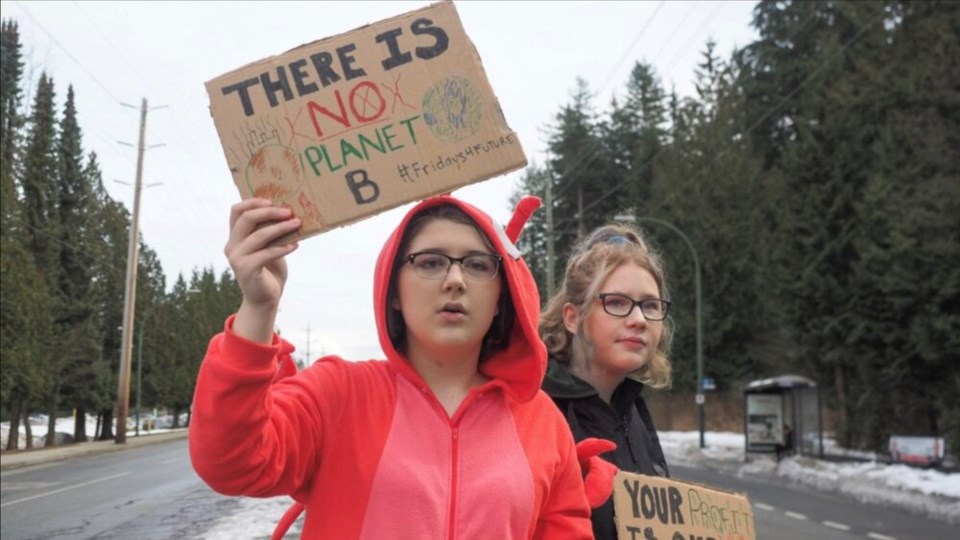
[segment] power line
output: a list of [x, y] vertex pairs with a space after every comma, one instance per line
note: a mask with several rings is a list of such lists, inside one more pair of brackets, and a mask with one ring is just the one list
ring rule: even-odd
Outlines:
[[[20, 9], [30, 18], [32, 22], [46, 34], [51, 41], [95, 83], [113, 100], [118, 104], [123, 105], [122, 101], [114, 94], [95, 76], [91, 72], [86, 66], [70, 53], [70, 51], [59, 42], [54, 36], [21, 2], [15, 2]], [[95, 124], [85, 120], [84, 123], [88, 132], [96, 135], [105, 140], [108, 139], [101, 134], [90, 128]], [[100, 152], [101, 157], [105, 156], [104, 152]], [[79, 118], [85, 115], [78, 114]], [[123, 158], [129, 162], [129, 158]]]
[[[597, 139], [580, 154], [573, 159], [565, 174], [569, 176], [578, 174], [582, 171], [576, 169], [579, 167], [586, 167], [587, 163], [586, 159], [600, 148], [600, 141]], [[655, 65], [661, 54], [668, 45], [673, 42], [683, 25], [697, 6], [697, 3], [691, 3], [690, 7], [685, 13], [678, 24], [671, 33], [669, 38], [665, 40], [653, 58], [651, 65]], [[641, 35], [654, 18], [660, 6], [658, 8], [651, 17], [641, 31]], [[568, 184], [565, 189], [560, 190], [554, 197], [562, 197], [566, 190], [572, 184]], [[640, 36], [638, 35], [637, 39], [631, 46], [628, 52], [633, 48], [634, 44], [638, 41]]]
[[[94, 19], [83, 9], [80, 3], [75, 0], [72, 3], [83, 16], [88, 20], [90, 24], [103, 40], [116, 54], [119, 59], [129, 67], [131, 71], [155, 97], [163, 101], [159, 93], [124, 55], [119, 48], [101, 30]], [[199, 161], [193, 153], [191, 145], [184, 145], [187, 154], [195, 164], [199, 166]], [[188, 177], [181, 168], [179, 170], [179, 162], [174, 162], [178, 167], [181, 179]], [[168, 208], [172, 206], [182, 215], [182, 211], [178, 205], [167, 205]], [[186, 132], [177, 125], [176, 128], [178, 132], [182, 133]], [[178, 223], [185, 223], [185, 220], [178, 220]], [[172, 118], [176, 119], [175, 114]], [[152, 107], [152, 109], [160, 107]]]
[[638, 33], [633, 41], [625, 51], [621, 58], [616, 63], [608, 76], [602, 85], [598, 88], [598, 92], [602, 92], [603, 90], [612, 79], [630, 53], [642, 37], [647, 29], [656, 17], [658, 13], [665, 3], [666, 0], [661, 0], [650, 17]]
[[117, 55], [143, 83], [146, 88], [152, 92], [155, 96], [159, 98], [159, 94], [139, 72], [134, 64], [128, 61], [122, 53], [119, 48], [115, 46], [111, 40], [104, 34], [96, 23], [86, 12], [82, 7], [80, 3], [75, 0], [72, 3], [75, 7], [87, 20], [93, 28], [107, 44]]
[[[745, 137], [761, 125], [764, 121], [782, 107], [828, 64], [866, 33], [872, 26], [886, 15], [882, 7], [880, 15], [863, 26], [863, 28], [828, 58], [822, 61], [775, 106], [770, 109], [743, 133]], [[631, 178], [627, 177], [601, 196], [582, 209], [584, 213], [621, 189]], [[674, 146], [668, 146], [659, 151], [638, 169], [644, 169], [666, 152], [672, 150]], [[723, 156], [729, 150], [723, 150], [714, 157], [715, 161]]]
[[686, 55], [690, 48], [697, 40], [706, 26], [710, 23], [724, 5], [723, 3], [717, 3], [715, 7], [691, 35], [690, 39], [687, 42], [681, 49], [681, 52], [673, 57], [668, 63], [669, 69], [666, 74], [668, 77], [676, 67], [678, 61]]
[[[72, 2], [76, 8], [86, 19], [103, 40], [113, 51], [122, 62], [129, 66], [130, 70], [143, 84], [153, 95], [162, 101], [160, 94], [124, 55], [116, 45], [102, 32], [97, 24], [81, 6], [77, 1]], [[172, 204], [165, 204], [164, 207], [168, 209], [172, 207], [181, 218], [176, 221], [183, 230], [187, 222], [180, 205]], [[197, 160], [190, 149], [190, 145], [186, 145], [187, 150], [187, 154], [194, 162], [198, 164]], [[187, 178], [188, 177], [181, 168], [179, 178]], [[131, 161], [124, 154], [124, 158], [127, 162]], [[156, 109], [161, 107], [151, 107], [151, 109]], [[178, 126], [178, 132], [183, 132]], [[179, 162], [174, 163], [179, 167]], [[154, 131], [148, 129], [148, 133]]]
[[[122, 105], [122, 101], [97, 78], [90, 69], [76, 58], [70, 52], [23, 4], [16, 2], [23, 12], [38, 28], [44, 32], [52, 43], [62, 51], [113, 101]], [[187, 216], [180, 201], [171, 201], [171, 197], [159, 196], [153, 201], [160, 204], [163, 214], [178, 216], [173, 220], [183, 236], [189, 237], [190, 228], [189, 224], [191, 216]], [[178, 159], [158, 162], [161, 169], [166, 169], [163, 164], [171, 162], [175, 170], [154, 171], [154, 175], [161, 171], [161, 179], [170, 183], [164, 176], [182, 179], [189, 178], [194, 174], [188, 174]], [[107, 176], [116, 176], [116, 172], [109, 174], [106, 157], [120, 158], [130, 164], [130, 158], [125, 154], [114, 152], [108, 147], [97, 152], [100, 157], [101, 168]], [[101, 36], [109, 47], [118, 55], [119, 59], [129, 65], [130, 63], [113, 43], [103, 33], [92, 19], [79, 5], [75, 3], [77, 8]], [[85, 131], [103, 141], [113, 143], [115, 139], [97, 131], [97, 122], [90, 122], [89, 118], [82, 123], [86, 126]], [[192, 144], [184, 144], [185, 152], [190, 160], [197, 165], [197, 171], [202, 169]], [[219, 196], [213, 197], [209, 184], [201, 182], [196, 185], [209, 192], [208, 199], [223, 199]], [[149, 90], [155, 94], [156, 90], [131, 66], [132, 70]], [[175, 129], [181, 136], [195, 132], [197, 130], [181, 129], [180, 125], [175, 125]], [[142, 229], [141, 235], [151, 230], [150, 226], [153, 221], [147, 218]], [[170, 267], [167, 271], [183, 271]], [[29, 106], [29, 100], [24, 100], [25, 106]], [[117, 199], [127, 202], [123, 196]], [[182, 193], [183, 189], [174, 191]], [[226, 207], [227, 203], [219, 205]], [[78, 117], [83, 118], [82, 112]], [[173, 124], [177, 124], [175, 117]]]
[[40, 29], [44, 31], [53, 43], [58, 47], [94, 82], [108, 95], [118, 103], [122, 102], [102, 83], [78, 60], [62, 45], [57, 40], [50, 31], [47, 30], [20, 1], [15, 1], [18, 6]]
[[[697, 29], [692, 33], [691, 37], [681, 49], [679, 54], [675, 55], [668, 64], [670, 68], [666, 75], [668, 76], [676, 66], [676, 62], [684, 56], [699, 36], [704, 27], [715, 17], [724, 4], [718, 2]], [[577, 157], [569, 168], [566, 174], [571, 175], [579, 174], [582, 170], [577, 170], [578, 167], [585, 168], [587, 164], [586, 158], [595, 152], [600, 148], [600, 140], [595, 140], [581, 155]], [[695, 6], [695, 3], [686, 13], [680, 23], [675, 29], [669, 40], [665, 43], [654, 57], [658, 58], [665, 48], [666, 44], [672, 41], [689, 16]], [[565, 188], [560, 191], [556, 196], [562, 196], [564, 193], [572, 184], [568, 184]]]
[[679, 23], [676, 26], [671, 34], [671, 36], [668, 40], [664, 41], [660, 48], [654, 56], [654, 58], [659, 58], [668, 45], [672, 42], [674, 38], [679, 32], [686, 22], [690, 15], [698, 6], [699, 2], [691, 2], [690, 7], [683, 16]]

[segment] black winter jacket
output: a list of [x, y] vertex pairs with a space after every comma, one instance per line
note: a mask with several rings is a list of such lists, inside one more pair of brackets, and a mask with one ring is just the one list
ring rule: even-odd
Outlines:
[[[643, 384], [629, 378], [619, 385], [612, 395], [611, 404], [604, 402], [590, 384], [575, 376], [554, 360], [550, 360], [543, 388], [552, 398], [566, 418], [576, 441], [591, 437], [607, 439], [617, 444], [617, 449], [600, 456], [625, 471], [667, 477], [669, 473], [656, 430], [641, 394]], [[593, 510], [592, 517], [594, 534], [597, 540], [617, 540], [612, 497], [601, 507]]]

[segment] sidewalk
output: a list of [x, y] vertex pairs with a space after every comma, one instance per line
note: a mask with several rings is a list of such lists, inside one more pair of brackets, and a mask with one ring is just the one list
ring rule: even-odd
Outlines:
[[179, 429], [135, 437], [128, 434], [126, 444], [117, 444], [111, 440], [68, 444], [54, 447], [20, 451], [0, 454], [0, 470], [5, 471], [33, 465], [58, 461], [81, 456], [114, 452], [159, 443], [186, 438], [188, 434], [188, 428]]

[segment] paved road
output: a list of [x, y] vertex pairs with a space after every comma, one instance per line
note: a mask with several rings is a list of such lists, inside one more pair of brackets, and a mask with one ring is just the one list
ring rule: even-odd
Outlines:
[[793, 540], [952, 540], [960, 537], [960, 533], [955, 526], [911, 514], [903, 510], [862, 503], [846, 497], [785, 484], [782, 478], [771, 478], [751, 476], [739, 477], [724, 473], [700, 468], [691, 468], [671, 465], [671, 475], [676, 479], [714, 486], [746, 494], [753, 505], [758, 539]]
[[[0, 475], [0, 538], [7, 540], [49, 539], [53, 540], [92, 539], [182, 540], [202, 538], [215, 521], [238, 510], [240, 499], [220, 496], [205, 486], [190, 467], [185, 439], [146, 446], [5, 470]], [[753, 504], [758, 538], [766, 540], [952, 540], [960, 537], [956, 527], [910, 514], [901, 510], [860, 503], [845, 497], [783, 484], [780, 478], [741, 477], [701, 468], [690, 468], [675, 465], [670, 468], [675, 478], [746, 493]]]
[[0, 493], [0, 536], [5, 540], [50, 539], [193, 539], [201, 536], [214, 520], [232, 511], [239, 501], [214, 494], [193, 472], [187, 452], [187, 441], [183, 439], [111, 453], [79, 457], [64, 461], [28, 466], [3, 472]]

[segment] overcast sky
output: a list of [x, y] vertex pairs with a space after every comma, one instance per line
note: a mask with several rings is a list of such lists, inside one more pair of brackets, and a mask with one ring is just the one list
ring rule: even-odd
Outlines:
[[[74, 86], [85, 150], [97, 152], [108, 191], [132, 210], [136, 159], [136, 145], [140, 102], [145, 97], [152, 109], [147, 118], [146, 145], [160, 145], [145, 153], [144, 184], [156, 184], [142, 191], [140, 229], [147, 244], [159, 254], [170, 287], [178, 274], [210, 266], [218, 273], [228, 268], [222, 249], [227, 237], [229, 206], [239, 200], [208, 107], [205, 82], [244, 65], [312, 41], [425, 6], [431, 2], [31, 2], [1, 1], [3, 17], [18, 21], [28, 86], [23, 100], [29, 105], [41, 70], [54, 78], [60, 111], [68, 83]], [[509, 125], [518, 135], [530, 162], [543, 164], [547, 128], [562, 105], [569, 102], [577, 76], [588, 81], [597, 111], [605, 111], [614, 95], [621, 93], [635, 61], [651, 62], [666, 87], [684, 96], [693, 95], [693, 70], [709, 37], [715, 39], [721, 58], [752, 41], [751, 14], [755, 2], [508, 2], [460, 1], [456, 4], [467, 34], [474, 42]], [[372, 311], [373, 264], [383, 242], [408, 208], [409, 204], [350, 226], [306, 239], [288, 261], [291, 271], [278, 322], [283, 335], [297, 346], [299, 359], [309, 348], [311, 360], [324, 351], [353, 359], [381, 358]], [[454, 192], [504, 223], [509, 217], [508, 199], [520, 178], [520, 170]]]

